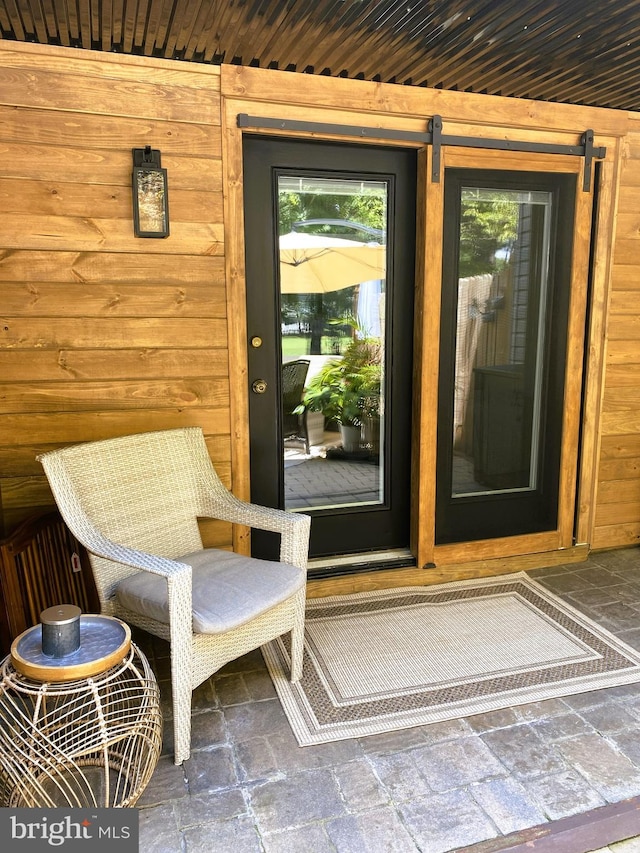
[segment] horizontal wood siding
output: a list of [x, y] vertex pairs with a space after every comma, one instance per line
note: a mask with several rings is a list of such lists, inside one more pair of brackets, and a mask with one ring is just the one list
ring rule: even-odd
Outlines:
[[[212, 458], [227, 485], [231, 485], [230, 405], [223, 216], [219, 69], [196, 67], [192, 70], [155, 60], [103, 57], [0, 43], [0, 332], [0, 477], [1, 535], [8, 535], [23, 518], [53, 501], [35, 454], [70, 443], [99, 439], [133, 432], [193, 425], [203, 426]], [[131, 187], [132, 147], [160, 148], [169, 183], [170, 236], [166, 239], [138, 239], [133, 236]], [[209, 522], [202, 527], [207, 544], [230, 545], [230, 525]]]
[[640, 543], [640, 119], [632, 116], [629, 135], [624, 140], [613, 256], [607, 342], [606, 367], [602, 406], [600, 455], [598, 471], [595, 523], [591, 545], [596, 549], [624, 547]]
[[[623, 547], [640, 541], [640, 119], [625, 112], [293, 74], [259, 69], [209, 66], [0, 41], [0, 398], [0, 535], [8, 535], [25, 516], [53, 501], [35, 455], [56, 446], [146, 430], [195, 425], [203, 427], [211, 455], [225, 482], [244, 498], [248, 493], [248, 445], [241, 134], [235, 119], [239, 113], [415, 131], [425, 129], [432, 114], [442, 114], [446, 132], [539, 141], [573, 142], [590, 126], [617, 166], [617, 145], [623, 151], [615, 218], [612, 192], [598, 238], [587, 377], [588, 391], [583, 417], [583, 459], [580, 497], [582, 526], [578, 549]], [[421, 564], [433, 562], [433, 470], [438, 317], [431, 311], [416, 347], [420, 366], [415, 375], [419, 405], [414, 413], [420, 490], [414, 491], [413, 543]], [[131, 147], [159, 147], [169, 177], [170, 238], [163, 240], [134, 238], [131, 208]], [[503, 559], [525, 558], [542, 565], [559, 548], [557, 535], [441, 547], [437, 562], [449, 572], [504, 571]], [[442, 186], [429, 183], [429, 152], [421, 173], [428, 211], [418, 231], [424, 240], [417, 281], [422, 308], [436, 306], [440, 283]], [[205, 542], [229, 547], [233, 539], [229, 525], [204, 524]], [[527, 169], [523, 156], [502, 152], [499, 162]], [[574, 473], [567, 477], [564, 501], [572, 514]], [[474, 164], [496, 164], [496, 153], [476, 152]], [[582, 330], [575, 329], [571, 340], [580, 351], [571, 364], [582, 358]], [[446, 162], [462, 164], [466, 152], [452, 149]], [[565, 165], [550, 157], [537, 160], [557, 169]]]

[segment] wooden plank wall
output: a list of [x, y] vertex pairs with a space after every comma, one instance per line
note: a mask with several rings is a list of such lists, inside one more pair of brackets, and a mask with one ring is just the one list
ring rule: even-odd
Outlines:
[[[231, 462], [240, 445], [242, 399], [230, 397], [228, 331], [241, 321], [227, 310], [234, 294], [225, 288], [225, 262], [229, 285], [234, 285], [225, 251], [219, 69], [209, 66], [0, 41], [0, 404], [0, 537], [8, 535], [23, 518], [53, 501], [35, 454], [65, 443], [97, 439], [141, 430], [187, 425], [203, 426], [214, 462], [226, 483], [246, 492], [246, 465]], [[625, 137], [627, 113], [391, 86], [303, 76], [307, 109], [330, 108], [336, 121], [355, 108], [393, 126], [412, 126], [416, 115], [439, 113], [478, 129], [477, 120], [533, 135], [544, 126], [558, 139], [577, 123], [619, 137], [623, 152], [606, 337], [606, 370], [599, 442], [598, 480], [592, 548], [624, 547], [640, 541], [640, 175], [640, 117], [631, 117], [632, 132]], [[135, 239], [131, 219], [131, 148], [148, 144], [160, 149], [169, 177], [171, 236], [165, 240]], [[281, 72], [268, 73], [261, 100], [245, 104], [254, 110], [269, 102], [279, 115], [292, 97], [291, 76], [280, 86]], [[229, 97], [246, 97], [246, 80], [255, 69], [229, 69]], [[216, 523], [205, 530], [206, 544], [230, 545], [231, 530]], [[236, 355], [232, 388], [242, 367]]]
[[591, 544], [594, 549], [607, 549], [637, 545], [640, 541], [640, 117], [630, 114], [630, 131], [623, 143], [613, 258], [606, 351], [606, 368], [602, 407], [600, 457], [594, 531]]
[[[106, 56], [88, 52], [0, 42], [0, 476], [1, 536], [9, 534], [21, 519], [53, 501], [35, 454], [66, 443], [100, 439], [132, 432], [192, 425], [203, 426], [213, 460], [226, 483], [231, 484], [230, 414], [222, 200], [219, 68], [178, 65], [151, 59]], [[131, 190], [132, 147], [159, 147], [168, 174], [171, 235], [166, 239], [142, 239], [133, 237]], [[229, 525], [211, 524], [204, 530], [207, 544], [228, 545], [232, 539]]]

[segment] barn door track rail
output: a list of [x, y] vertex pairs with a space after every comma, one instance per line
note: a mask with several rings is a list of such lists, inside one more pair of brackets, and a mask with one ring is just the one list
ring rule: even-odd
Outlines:
[[578, 143], [574, 145], [487, 138], [444, 134], [442, 117], [436, 114], [429, 122], [427, 131], [408, 131], [385, 128], [327, 123], [253, 116], [243, 113], [238, 115], [237, 122], [240, 128], [279, 130], [286, 132], [300, 132], [365, 139], [416, 142], [432, 146], [432, 182], [439, 182], [441, 177], [441, 148], [446, 146], [579, 156], [584, 157], [583, 191], [590, 192], [593, 160], [606, 157], [606, 147], [594, 145], [594, 131], [590, 129], [583, 132]]

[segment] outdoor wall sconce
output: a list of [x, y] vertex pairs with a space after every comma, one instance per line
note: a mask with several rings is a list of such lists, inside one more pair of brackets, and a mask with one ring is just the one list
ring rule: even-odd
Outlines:
[[132, 149], [133, 159], [133, 172], [132, 176], [133, 198], [134, 232], [136, 237], [163, 238], [169, 236], [169, 226], [167, 170], [161, 167], [160, 151], [148, 147]]

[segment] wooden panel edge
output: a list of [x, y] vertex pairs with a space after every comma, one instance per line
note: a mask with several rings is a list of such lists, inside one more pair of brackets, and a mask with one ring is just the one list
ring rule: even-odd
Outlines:
[[589, 325], [586, 330], [587, 338], [583, 400], [581, 447], [577, 487], [576, 524], [576, 541], [581, 542], [592, 542], [594, 535], [601, 443], [602, 402], [605, 384], [608, 342], [607, 335], [611, 298], [617, 203], [620, 189], [622, 146], [616, 141], [612, 151], [608, 148], [607, 156], [601, 166], [602, 177], [597, 209], [594, 218], [595, 224], [592, 291], [590, 301]]
[[[242, 133], [236, 123], [236, 107], [223, 98], [221, 106], [222, 133], [223, 193], [223, 207], [225, 238], [225, 265], [230, 391], [232, 490], [237, 497], [243, 500], [250, 500], [249, 406], [247, 384], [246, 297], [244, 224], [244, 202]], [[250, 554], [250, 528], [234, 525], [233, 534], [233, 548], [239, 553]]]
[[410, 568], [387, 570], [308, 581], [307, 586], [307, 598], [312, 598], [408, 586], [419, 586], [501, 575], [547, 567], [573, 564], [586, 561], [589, 554], [588, 546], [582, 545], [567, 549], [479, 561], [455, 563], [430, 569]]
[[625, 111], [579, 105], [552, 103], [541, 101], [419, 87], [401, 86], [395, 84], [303, 74], [298, 74], [292, 81], [293, 72], [226, 65], [221, 65], [221, 90], [224, 95], [249, 100], [279, 102], [332, 106], [338, 108], [347, 106], [362, 112], [401, 113], [408, 116], [439, 114], [444, 120], [461, 119], [477, 124], [493, 124], [526, 128], [535, 127], [581, 132], [588, 129], [614, 136], [623, 136], [627, 132], [629, 119]]
[[141, 68], [147, 68], [165, 72], [170, 71], [178, 80], [181, 75], [195, 74], [218, 80], [221, 76], [221, 66], [194, 62], [182, 62], [178, 64], [171, 60], [164, 58], [129, 54], [87, 50], [55, 45], [45, 45], [29, 42], [0, 40], [0, 54], [4, 66], [11, 67], [10, 56], [22, 54], [49, 61], [52, 66], [68, 72], [87, 63], [87, 67], [95, 69], [96, 74], [99, 68], [119, 68], [126, 73], [111, 75], [125, 79], [137, 80], [136, 73]]
[[582, 399], [582, 387], [584, 363], [585, 329], [587, 302], [587, 289], [585, 285], [589, 280], [593, 192], [583, 192], [584, 161], [580, 159], [580, 171], [576, 182], [574, 207], [575, 217], [573, 229], [574, 238], [572, 250], [570, 291], [568, 311], [564, 397], [562, 423], [558, 515], [559, 547], [568, 547], [572, 544], [577, 510], [576, 502]]
[[[490, 539], [438, 545], [434, 549], [434, 563], [439, 566], [472, 562], [546, 552], [554, 552], [561, 549], [558, 530], [548, 532], [527, 534]], [[474, 560], [470, 560], [469, 556], [473, 554]]]
[[420, 491], [419, 522], [421, 533], [417, 555], [419, 566], [433, 562], [435, 541], [436, 484], [435, 479], [437, 444], [438, 383], [439, 374], [444, 212], [444, 179], [434, 183], [432, 176], [433, 150], [429, 145], [426, 160], [426, 200], [424, 240], [425, 244], [424, 254], [425, 270], [421, 309], [424, 339], [419, 367], [421, 374], [415, 378], [420, 390], [421, 407], [418, 438], [420, 446], [419, 468], [417, 474], [421, 479]]

